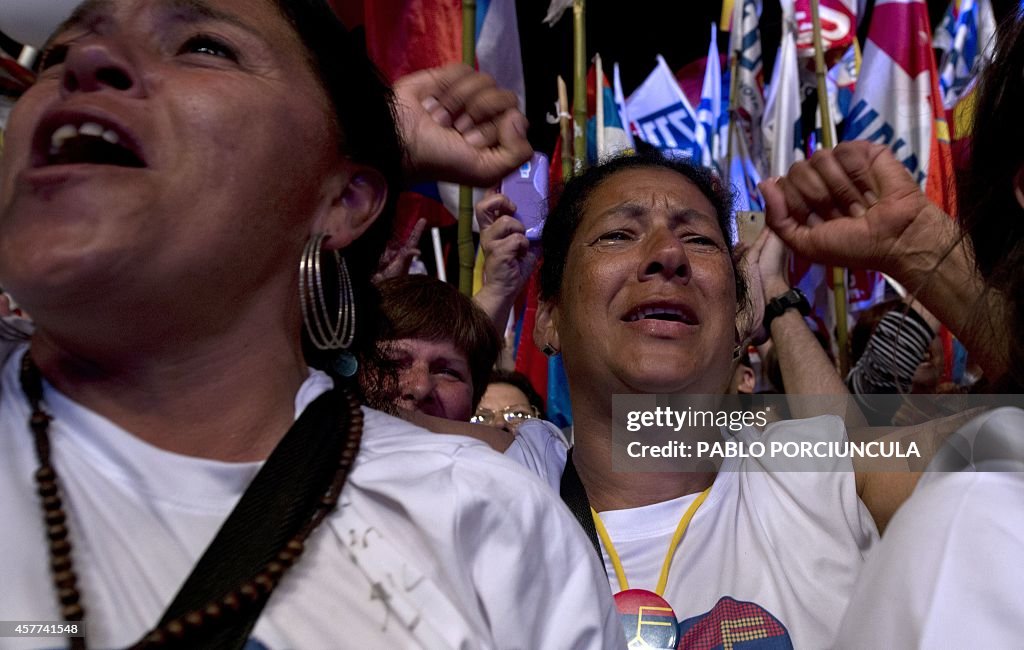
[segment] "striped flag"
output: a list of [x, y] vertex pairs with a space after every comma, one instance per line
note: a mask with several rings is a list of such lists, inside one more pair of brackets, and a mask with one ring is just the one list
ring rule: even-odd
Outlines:
[[[962, 0], [961, 4], [951, 27], [951, 35], [939, 66], [939, 81], [944, 106], [948, 109], [953, 107], [981, 66], [991, 58], [995, 33], [995, 20], [990, 0]], [[955, 8], [951, 4], [950, 13]]]
[[727, 139], [725, 149], [726, 159], [722, 168], [728, 172], [727, 179], [737, 196], [737, 208], [744, 210], [763, 210], [763, 200], [757, 187], [766, 170], [763, 140], [761, 127], [765, 108], [762, 53], [759, 26], [760, 3], [755, 0], [738, 0], [733, 7], [731, 25], [729, 52], [731, 84], [723, 86], [727, 93], [736, 92], [736, 98], [726, 96], [726, 104], [731, 107], [732, 113], [728, 115]]
[[587, 131], [587, 161], [590, 166], [608, 157], [632, 150], [633, 145], [622, 121], [613, 89], [604, 74], [600, 54], [595, 56], [595, 63], [588, 72], [587, 83], [588, 112]]
[[762, 49], [758, 23], [760, 10], [757, 0], [743, 0], [735, 5], [733, 20], [733, 28], [730, 34], [730, 63], [736, 57], [734, 71], [737, 78], [731, 81], [737, 95], [734, 102], [728, 97], [730, 105], [734, 105], [735, 113], [730, 116], [746, 141], [750, 157], [760, 175], [765, 173], [764, 154], [761, 126], [765, 109]]
[[613, 69], [613, 99], [620, 118], [620, 122], [623, 126], [627, 144], [630, 149], [635, 149], [635, 143], [631, 128], [629, 128], [630, 122], [627, 111], [625, 97], [621, 81], [619, 64], [616, 62]]
[[711, 25], [709, 47], [706, 62], [700, 100], [697, 111], [697, 119], [700, 126], [698, 133], [701, 155], [701, 165], [718, 167], [724, 158], [723, 152], [726, 143], [728, 122], [727, 117], [722, 110], [722, 85], [721, 62], [717, 44], [717, 26], [713, 21]]

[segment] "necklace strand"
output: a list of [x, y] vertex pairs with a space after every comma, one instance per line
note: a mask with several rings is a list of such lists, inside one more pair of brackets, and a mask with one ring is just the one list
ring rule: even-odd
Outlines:
[[[667, 586], [668, 575], [675, 552], [687, 530], [691, 520], [699, 507], [703, 504], [712, 488], [708, 487], [696, 497], [684, 513], [675, 530], [662, 565], [657, 585], [654, 592], [657, 596], [662, 597]], [[621, 592], [630, 589], [629, 584], [619, 556], [598, 512], [591, 507], [591, 513], [599, 536], [613, 566]]]
[[[320, 500], [313, 516], [281, 549], [273, 560], [266, 563], [254, 576], [220, 598], [155, 628], [144, 636], [132, 649], [160, 647], [196, 638], [204, 628], [237, 614], [269, 597], [286, 571], [297, 562], [304, 550], [306, 539], [335, 507], [360, 445], [363, 419], [359, 401], [347, 388], [341, 387], [348, 409], [348, 430], [344, 431], [345, 421], [339, 423], [346, 437], [331, 484]], [[21, 384], [32, 411], [28, 422], [33, 434], [39, 466], [34, 476], [41, 501], [49, 546], [51, 571], [62, 618], [66, 621], [83, 622], [85, 614], [72, 557], [72, 549], [57, 474], [50, 457], [49, 425], [52, 418], [41, 406], [43, 390], [41, 375], [27, 350], [21, 364]], [[82, 650], [86, 648], [84, 637], [70, 637], [71, 650]]]

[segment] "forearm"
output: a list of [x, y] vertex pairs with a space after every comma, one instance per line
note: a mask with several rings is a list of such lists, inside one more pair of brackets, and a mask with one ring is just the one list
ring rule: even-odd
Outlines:
[[[776, 352], [792, 415], [797, 418], [806, 418], [829, 414], [838, 415], [851, 424], [862, 424], [862, 417], [853, 404], [846, 386], [832, 362], [808, 326], [802, 315], [796, 309], [790, 309], [770, 322], [770, 333]], [[770, 288], [771, 293], [783, 287]]]
[[930, 246], [931, 253], [901, 256], [900, 265], [892, 269], [892, 275], [964, 344], [990, 378], [995, 379], [1003, 375], [1008, 367], [1008, 342], [1005, 335], [1007, 321], [1005, 296], [997, 291], [989, 289], [975, 269], [968, 245], [956, 225], [948, 217], [936, 209], [930, 219], [933, 235], [939, 240]]
[[477, 439], [489, 445], [492, 449], [503, 453], [512, 442], [513, 435], [503, 430], [488, 426], [453, 420], [429, 415], [416, 411], [401, 410], [398, 415], [409, 422], [435, 433], [461, 435]]
[[833, 364], [808, 326], [802, 315], [798, 311], [791, 309], [771, 322], [771, 337], [777, 353], [779, 364], [787, 394], [808, 395], [848, 395], [848, 391]]
[[516, 296], [507, 292], [496, 290], [486, 284], [472, 298], [475, 304], [485, 312], [490, 319], [499, 335], [504, 335], [508, 322], [508, 318]]

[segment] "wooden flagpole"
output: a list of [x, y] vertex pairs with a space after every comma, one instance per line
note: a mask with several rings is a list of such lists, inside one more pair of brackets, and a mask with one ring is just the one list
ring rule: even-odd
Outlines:
[[585, 0], [573, 0], [574, 33], [574, 125], [574, 173], [582, 171], [586, 164], [587, 87], [586, 70], [586, 62]]
[[[832, 135], [832, 125], [827, 90], [825, 57], [821, 31], [820, 4], [819, 0], [811, 0], [815, 66], [819, 109], [821, 124], [822, 143], [824, 147], [830, 149], [834, 147]], [[847, 313], [846, 270], [841, 267], [833, 267], [833, 291], [835, 302], [836, 331], [840, 374], [845, 379], [849, 369], [847, 322]]]
[[604, 119], [603, 67], [601, 58], [599, 53], [594, 56], [595, 76], [595, 120], [596, 124], [595, 135], [595, 144], [596, 158], [599, 162], [605, 154]]
[[[472, 226], [473, 220], [473, 188], [462, 184], [459, 191], [458, 244], [459, 274], [459, 291], [466, 296], [472, 296], [474, 260], [474, 251]], [[476, 0], [462, 0], [462, 61], [471, 67], [475, 67]]]
[[560, 128], [561, 148], [562, 182], [567, 181], [572, 175], [572, 119], [569, 113], [569, 105], [567, 97], [567, 88], [564, 79], [559, 75], [557, 79], [558, 101], [557, 108]]

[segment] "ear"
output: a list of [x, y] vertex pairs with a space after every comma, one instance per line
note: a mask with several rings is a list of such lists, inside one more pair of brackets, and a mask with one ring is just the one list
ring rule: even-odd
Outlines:
[[367, 231], [381, 213], [386, 202], [388, 191], [387, 183], [381, 174], [373, 168], [349, 164], [327, 182], [326, 191], [313, 226], [313, 232], [321, 232], [329, 236], [325, 243], [325, 249], [338, 250], [346, 247]]
[[755, 390], [756, 386], [755, 374], [752, 368], [744, 365], [740, 364], [737, 369], [739, 377], [736, 383], [738, 393], [743, 394], [753, 394]]
[[533, 333], [534, 342], [538, 349], [543, 349], [547, 344], [558, 350], [562, 349], [561, 348], [557, 325], [559, 313], [556, 303], [545, 301], [539, 301], [535, 318]]
[[1014, 176], [1014, 193], [1019, 205], [1024, 209], [1024, 167], [1021, 167]]

